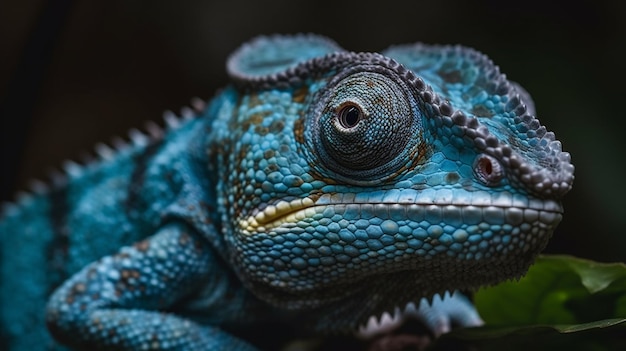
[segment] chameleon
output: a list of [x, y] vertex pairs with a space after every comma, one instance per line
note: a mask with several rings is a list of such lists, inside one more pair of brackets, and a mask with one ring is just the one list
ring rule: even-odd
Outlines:
[[149, 124], [144, 132], [132, 130], [127, 141], [95, 146], [96, 160], [83, 164], [66, 162], [63, 174], [35, 185], [3, 208], [0, 224], [0, 348], [4, 350], [255, 350], [257, 346], [247, 333], [269, 326], [277, 338], [289, 338], [290, 334], [274, 327], [274, 322], [309, 335], [367, 333], [369, 328], [411, 313], [419, 315], [436, 333], [448, 331], [452, 324], [477, 325], [482, 322], [469, 301], [457, 293], [522, 276], [547, 243], [563, 215], [562, 197], [573, 187], [574, 167], [556, 136], [538, 121], [530, 93], [506, 77], [486, 55], [461, 45], [403, 44], [377, 52], [348, 52], [331, 39], [313, 34], [259, 36], [240, 46], [225, 63], [230, 83], [207, 101], [196, 99], [179, 114], [166, 113], [164, 126]]

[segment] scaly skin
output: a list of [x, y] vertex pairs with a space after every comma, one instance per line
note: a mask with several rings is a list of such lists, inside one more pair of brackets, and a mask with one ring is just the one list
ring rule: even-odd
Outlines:
[[0, 224], [0, 303], [0, 331], [4, 339], [3, 350], [29, 350], [62, 348], [135, 350], [146, 348], [197, 350], [246, 350], [255, 348], [241, 330], [274, 322], [292, 323], [309, 332], [353, 332], [372, 321], [370, 317], [405, 309], [421, 315], [437, 334], [450, 326], [437, 326], [432, 315], [459, 320], [467, 326], [481, 322], [464, 300], [450, 298], [429, 307], [419, 300], [447, 290], [470, 289], [523, 275], [562, 218], [561, 198], [573, 185], [573, 166], [557, 140], [535, 118], [530, 96], [516, 84], [508, 81], [486, 57], [468, 48], [414, 44], [389, 48], [381, 54], [346, 52], [328, 39], [310, 35], [259, 37], [232, 54], [227, 67], [233, 84], [218, 94], [205, 109], [200, 102], [181, 119], [169, 117], [166, 131], [150, 128], [151, 135], [132, 134], [133, 143], [114, 152], [102, 145], [97, 150], [103, 160], [83, 167], [69, 164], [67, 176], [50, 188], [40, 189], [8, 207]]

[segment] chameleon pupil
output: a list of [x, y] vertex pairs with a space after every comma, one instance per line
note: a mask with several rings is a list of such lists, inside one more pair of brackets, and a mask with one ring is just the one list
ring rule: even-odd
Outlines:
[[340, 122], [341, 126], [347, 129], [353, 128], [358, 124], [361, 119], [361, 110], [354, 106], [348, 106], [343, 108], [340, 112]]

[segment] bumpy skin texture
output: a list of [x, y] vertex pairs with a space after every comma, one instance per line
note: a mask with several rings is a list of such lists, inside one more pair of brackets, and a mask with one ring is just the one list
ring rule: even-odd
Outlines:
[[485, 56], [469, 48], [415, 44], [389, 48], [381, 53], [349, 53], [327, 39], [311, 35], [260, 37], [244, 45], [230, 57], [227, 68], [233, 82], [205, 106], [197, 102], [178, 119], [168, 114], [166, 131], [150, 127], [148, 136], [131, 132], [132, 143], [112, 150], [102, 144], [96, 149], [102, 160], [83, 166], [68, 163], [66, 176], [7, 207], [0, 223], [0, 329], [4, 350], [49, 350], [58, 348], [135, 350], [142, 349], [253, 350], [252, 342], [236, 336], [240, 330], [277, 321], [289, 321], [310, 332], [352, 332], [384, 313], [417, 313], [439, 333], [449, 326], [438, 326], [444, 315], [472, 326], [481, 320], [463, 299], [449, 298], [430, 307], [419, 300], [444, 291], [473, 288], [523, 275], [562, 218], [561, 197], [572, 187], [573, 167], [558, 141], [535, 118], [529, 95], [517, 85], [507, 80]]

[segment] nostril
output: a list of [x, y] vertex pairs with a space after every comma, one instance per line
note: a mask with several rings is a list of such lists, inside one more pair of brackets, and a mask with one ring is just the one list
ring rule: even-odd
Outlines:
[[478, 179], [480, 181], [486, 185], [491, 186], [497, 185], [503, 177], [503, 170], [499, 162], [494, 158], [488, 155], [482, 154], [477, 156], [474, 162], [474, 173]]

